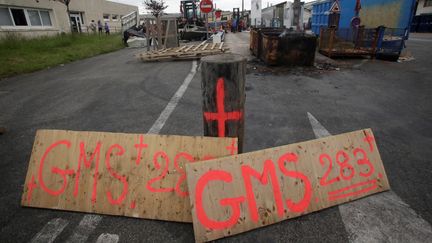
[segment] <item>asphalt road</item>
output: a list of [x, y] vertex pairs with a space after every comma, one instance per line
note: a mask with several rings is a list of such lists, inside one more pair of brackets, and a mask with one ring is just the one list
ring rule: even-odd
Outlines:
[[[316, 138], [307, 114], [311, 113], [332, 135], [372, 127], [393, 192], [430, 226], [432, 222], [432, 100], [432, 83], [429, 79], [432, 75], [432, 35], [414, 35], [407, 44], [415, 59], [409, 62], [395, 63], [376, 60], [340, 60], [340, 70], [292, 69], [277, 73], [252, 67], [261, 65], [251, 62], [247, 79], [245, 150], [250, 151], [307, 140]], [[64, 225], [54, 242], [68, 241], [76, 232], [85, 214], [42, 209], [20, 207], [20, 198], [36, 129], [56, 129], [142, 133], [147, 132], [156, 120], [191, 69], [192, 62], [141, 63], [134, 59], [135, 50], [122, 50], [34, 73], [0, 80], [0, 126], [7, 127], [7, 132], [0, 136], [0, 177], [4, 183], [0, 188], [0, 242], [30, 242], [51, 220], [61, 218]], [[346, 242], [353, 239], [337, 206], [322, 211], [221, 240], [227, 242]], [[119, 242], [194, 242], [192, 225], [160, 221], [104, 216], [81, 234], [88, 234], [88, 242], [96, 242], [104, 234], [118, 235]], [[200, 72], [193, 79], [186, 92], [160, 132], [161, 134], [202, 135], [202, 124]], [[390, 235], [375, 241], [398, 241]], [[382, 222], [391, 227], [397, 223], [389, 220]]]

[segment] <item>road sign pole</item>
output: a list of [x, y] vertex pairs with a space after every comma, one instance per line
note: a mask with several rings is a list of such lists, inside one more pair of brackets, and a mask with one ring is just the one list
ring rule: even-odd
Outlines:
[[208, 25], [208, 13], [210, 13], [213, 9], [213, 2], [210, 0], [202, 0], [200, 3], [200, 9], [202, 13], [205, 13], [205, 17], [206, 19], [205, 23], [206, 27], [206, 31], [207, 39], [209, 38]]
[[206, 35], [207, 39], [206, 37], [207, 41], [209, 37], [209, 33], [208, 28], [209, 30], [208, 25], [208, 15], [206, 12], [205, 16], [206, 20], [206, 33], [207, 33]]

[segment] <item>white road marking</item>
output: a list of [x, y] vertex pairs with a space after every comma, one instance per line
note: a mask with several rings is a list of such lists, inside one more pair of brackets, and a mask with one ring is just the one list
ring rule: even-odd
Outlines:
[[68, 224], [68, 221], [60, 218], [56, 218], [49, 221], [35, 236], [30, 242], [33, 243], [52, 243]]
[[408, 41], [412, 41], [427, 42], [432, 42], [432, 39], [428, 39], [414, 38], [409, 38]]
[[[430, 224], [422, 218], [412, 209], [405, 203], [391, 190], [345, 204], [339, 205], [340, 214], [345, 226], [350, 242], [432, 242], [432, 228]], [[331, 135], [309, 111], [307, 114], [311, 125], [316, 137], [319, 138]]]
[[358, 64], [352, 66], [355, 68], [359, 68], [365, 64], [365, 63], [369, 61], [369, 59], [364, 59]]
[[326, 137], [331, 135], [319, 122], [312, 114], [308, 112], [307, 114], [311, 125], [316, 138]]
[[119, 236], [115, 234], [112, 234], [104, 233], [100, 235], [97, 240], [96, 243], [117, 243], [119, 240]]
[[82, 219], [79, 224], [74, 230], [73, 234], [72, 235], [66, 242], [71, 243], [76, 243], [85, 242], [88, 238], [90, 234], [94, 231], [102, 219], [102, 216], [97, 215], [87, 214]]
[[186, 78], [185, 79], [183, 83], [176, 92], [171, 99], [168, 104], [162, 112], [159, 117], [153, 125], [148, 132], [148, 133], [153, 134], [158, 134], [163, 127], [165, 123], [168, 119], [171, 114], [184, 94], [187, 88], [195, 75], [197, 71], [197, 61], [193, 60], [192, 67], [190, 72]]

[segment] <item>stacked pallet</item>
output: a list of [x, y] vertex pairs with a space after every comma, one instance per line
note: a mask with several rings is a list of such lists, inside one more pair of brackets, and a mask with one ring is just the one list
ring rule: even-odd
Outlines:
[[139, 54], [139, 58], [144, 62], [164, 61], [183, 60], [195, 59], [199, 59], [204, 56], [220, 54], [229, 52], [229, 48], [224, 48], [224, 43], [207, 43], [205, 41], [197, 45], [186, 45], [181, 47], [171, 48], [167, 48], [159, 50], [147, 52]]

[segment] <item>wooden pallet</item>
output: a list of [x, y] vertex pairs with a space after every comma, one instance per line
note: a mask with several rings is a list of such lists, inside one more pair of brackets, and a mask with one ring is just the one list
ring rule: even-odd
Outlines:
[[188, 45], [180, 47], [174, 48], [168, 48], [155, 51], [152, 51], [139, 54], [139, 58], [144, 62], [167, 61], [180, 60], [199, 59], [204, 56], [220, 54], [229, 52], [229, 48], [224, 48], [224, 42], [219, 44], [215, 43], [207, 43], [205, 41], [197, 45]]

